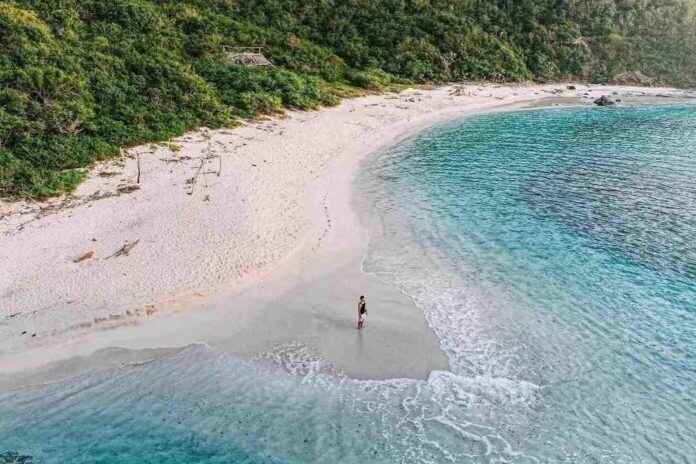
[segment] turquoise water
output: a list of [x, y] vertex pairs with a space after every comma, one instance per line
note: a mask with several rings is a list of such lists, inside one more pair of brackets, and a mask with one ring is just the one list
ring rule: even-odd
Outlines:
[[90, 374], [69, 381], [0, 394], [0, 451], [14, 450], [46, 463], [696, 463], [696, 106], [606, 109], [586, 108], [551, 109], [483, 115], [432, 129], [366, 162], [358, 179], [356, 203], [371, 234], [363, 270], [402, 288], [422, 308], [450, 361], [451, 372], [434, 372], [428, 380], [357, 381], [333, 375], [330, 368], [304, 347], [289, 345], [264, 357], [278, 361], [271, 364], [243, 361], [197, 344], [161, 360]]
[[371, 250], [365, 269], [401, 286], [422, 306], [449, 356], [454, 374], [527, 381], [539, 388], [522, 438], [509, 440], [515, 447], [546, 462], [696, 462], [696, 107], [598, 108], [553, 109], [489, 115], [432, 130], [376, 161], [371, 169], [375, 174], [369, 206], [376, 209]]

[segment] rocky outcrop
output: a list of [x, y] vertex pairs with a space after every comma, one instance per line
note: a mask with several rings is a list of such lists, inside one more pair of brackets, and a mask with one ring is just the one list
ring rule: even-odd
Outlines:
[[601, 97], [594, 101], [595, 104], [599, 106], [612, 106], [616, 104], [616, 102], [612, 100], [607, 96], [606, 95], [602, 95]]
[[620, 85], [629, 85], [650, 86], [654, 85], [657, 80], [646, 75], [639, 71], [628, 71], [616, 75], [613, 79], [613, 82]]

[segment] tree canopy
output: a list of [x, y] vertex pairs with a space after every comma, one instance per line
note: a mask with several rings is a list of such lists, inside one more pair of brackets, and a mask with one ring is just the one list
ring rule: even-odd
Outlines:
[[[338, 98], [355, 94], [357, 89], [380, 90], [408, 82], [436, 82], [478, 79], [500, 81], [581, 79], [607, 83], [622, 71], [640, 71], [666, 84], [696, 86], [696, 0], [143, 0], [0, 0], [0, 196], [41, 198], [73, 189], [83, 175], [81, 168], [119, 152], [120, 147], [167, 138], [199, 126], [218, 127], [232, 124], [235, 118], [272, 113], [287, 108], [307, 109], [336, 103]], [[276, 66], [252, 68], [229, 64], [223, 52], [223, 46], [261, 46]]]

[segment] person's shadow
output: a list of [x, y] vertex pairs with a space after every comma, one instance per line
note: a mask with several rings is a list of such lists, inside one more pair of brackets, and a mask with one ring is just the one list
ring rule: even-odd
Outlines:
[[363, 329], [359, 330], [358, 329], [357, 346], [357, 354], [361, 357], [363, 353], [364, 347], [364, 336], [363, 338], [364, 326]]

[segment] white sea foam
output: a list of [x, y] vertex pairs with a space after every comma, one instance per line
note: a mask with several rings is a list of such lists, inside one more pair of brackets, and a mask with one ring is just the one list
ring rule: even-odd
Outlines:
[[[305, 346], [285, 346], [272, 350], [260, 364], [217, 352], [204, 345], [195, 345], [145, 364], [131, 364], [107, 371], [94, 372], [57, 384], [39, 386], [0, 396], [0, 414], [14, 419], [0, 421], [0, 436], [8, 437], [10, 428], [19, 433], [44, 437], [45, 450], [57, 445], [55, 457], [35, 449], [44, 462], [62, 462], [74, 452], [67, 446], [63, 455], [60, 446], [69, 436], [57, 425], [64, 422], [74, 423], [83, 437], [98, 443], [111, 435], [103, 423], [111, 423], [125, 431], [124, 446], [140, 447], [140, 453], [154, 453], [170, 442], [172, 453], [163, 455], [167, 462], [178, 462], [188, 449], [192, 456], [209, 446], [233, 456], [246, 456], [250, 462], [263, 462], [263, 456], [271, 455], [280, 460], [266, 462], [306, 462], [310, 455], [312, 462], [351, 462], [457, 463], [475, 457], [483, 462], [534, 462], [515, 453], [498, 431], [484, 424], [481, 412], [514, 407], [534, 401], [533, 388], [493, 379], [460, 377], [448, 372], [435, 372], [426, 380], [397, 379], [382, 381], [358, 381], [326, 372], [322, 361]], [[98, 446], [82, 458], [99, 459]], [[188, 445], [178, 442], [188, 435], [196, 439]], [[39, 415], [43, 418], [39, 423], [33, 419]], [[5, 444], [12, 448], [14, 439]], [[145, 438], [131, 443], [138, 436]]]
[[[689, 352], [684, 343], [694, 319], [688, 309], [694, 298], [692, 247], [683, 239], [693, 231], [693, 189], [684, 172], [696, 172], [687, 151], [693, 143], [693, 108], [638, 108], [605, 113], [582, 109], [491, 116], [436, 129], [386, 153], [364, 169], [359, 191], [364, 193], [363, 221], [371, 230], [371, 244], [362, 269], [399, 288], [421, 308], [450, 361], [451, 373], [434, 372], [427, 384], [433, 400], [444, 409], [436, 415], [438, 423], [456, 431], [472, 422], [488, 429], [476, 435], [484, 446], [481, 456], [505, 454], [507, 460], [521, 449], [548, 462], [659, 462], [655, 449], [677, 462], [683, 449], [696, 450], [684, 433], [696, 423], [682, 384], [694, 372], [687, 358], [675, 356], [675, 351]], [[620, 128], [609, 144], [596, 140], [608, 127]], [[529, 141], [531, 130], [538, 136]]]

